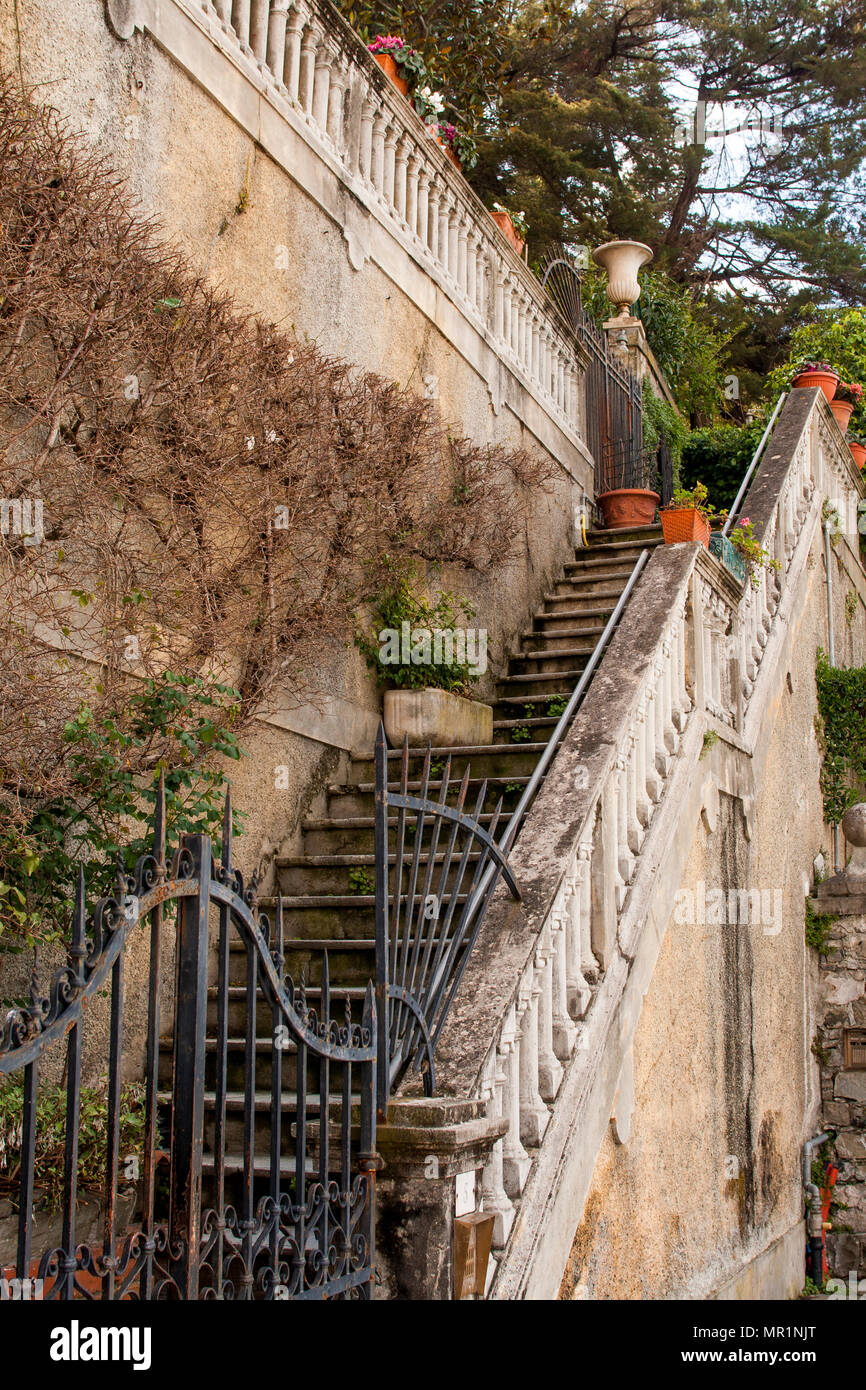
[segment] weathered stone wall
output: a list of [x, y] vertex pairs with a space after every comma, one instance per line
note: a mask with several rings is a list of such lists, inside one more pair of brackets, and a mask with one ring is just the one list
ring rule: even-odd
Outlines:
[[[634, 1107], [624, 1144], [612, 1122], [601, 1150], [560, 1295], [567, 1298], [791, 1298], [803, 1287], [805, 1243], [801, 1173], [802, 1142], [821, 1128], [819, 1074], [812, 1046], [823, 998], [817, 956], [804, 943], [804, 895], [809, 892], [815, 855], [830, 852], [830, 831], [823, 825], [814, 669], [817, 647], [827, 648], [826, 579], [821, 531], [816, 528], [755, 745], [748, 753], [738, 736], [713, 723], [718, 741], [707, 746], [693, 774], [694, 818], [680, 820], [690, 845], [671, 844], [654, 900], [669, 904], [658, 959], [644, 1002], [633, 1046]], [[837, 645], [845, 644], [845, 660], [866, 661], [866, 588], [857, 558], [843, 541], [832, 554]], [[731, 891], [756, 890], [764, 896], [760, 905], [730, 898]], [[856, 614], [846, 620], [845, 595], [852, 587], [859, 597]]]
[[860, 841], [844, 871], [823, 880], [811, 904], [816, 917], [815, 928], [827, 933], [821, 945], [816, 1031], [813, 1046], [820, 1068], [823, 1127], [832, 1138], [824, 1153], [839, 1169], [830, 1209], [830, 1228], [825, 1237], [829, 1273], [844, 1280], [852, 1273], [857, 1279], [866, 1276], [866, 1069], [860, 1060], [860, 1048], [852, 1055], [846, 1047], [846, 1030], [866, 1030], [866, 848], [866, 807], [861, 806], [849, 812], [843, 827]]
[[[551, 577], [566, 559], [574, 532], [574, 512], [592, 477], [589, 458], [545, 411], [422, 268], [377, 222], [364, 231], [369, 240], [363, 258], [347, 229], [359, 218], [357, 201], [329, 166], [272, 114], [246, 117], [260, 97], [252, 81], [199, 35], [185, 66], [145, 32], [120, 41], [107, 25], [103, 0], [20, 0], [0, 13], [0, 65], [55, 108], [122, 174], [145, 214], [152, 216], [196, 271], [232, 293], [239, 305], [317, 342], [324, 351], [438, 397], [443, 414], [472, 439], [532, 448], [556, 459], [556, 476], [550, 493], [533, 499], [521, 543], [493, 575], [479, 576], [445, 568], [430, 581], [468, 596], [477, 607], [476, 625], [488, 629], [490, 669], [481, 698]], [[300, 706], [287, 701], [266, 726], [243, 740], [251, 756], [233, 774], [236, 804], [250, 813], [237, 853], [248, 872], [275, 847], [294, 849], [302, 806], [335, 774], [337, 750], [371, 746], [378, 718], [379, 694], [352, 643], [321, 653], [318, 697]], [[177, 51], [184, 57], [189, 34], [177, 28]], [[173, 22], [174, 6], [166, 3], [162, 14]], [[575, 427], [582, 406], [575, 401]]]

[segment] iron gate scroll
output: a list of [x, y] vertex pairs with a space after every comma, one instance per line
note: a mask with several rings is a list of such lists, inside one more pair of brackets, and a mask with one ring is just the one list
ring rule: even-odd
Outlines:
[[[187, 834], [166, 866], [164, 789], [160, 785], [154, 823], [154, 852], [140, 859], [131, 878], [119, 873], [115, 894], [97, 903], [88, 936], [83, 870], [78, 879], [71, 949], [46, 998], [32, 985], [30, 1006], [9, 1012], [0, 1030], [0, 1074], [23, 1074], [16, 1282], [36, 1278], [46, 1299], [311, 1299], [372, 1297], [374, 1237], [376, 1026], [372, 984], [367, 988], [362, 1021], [333, 1017], [326, 962], [317, 1011], [284, 972], [282, 911], [278, 901], [274, 930], [232, 864], [231, 807], [226, 797], [221, 864], [214, 861], [209, 836]], [[103, 1238], [99, 1244], [76, 1243], [83, 1030], [89, 1009], [107, 985], [110, 997]], [[135, 1197], [139, 1218], [132, 1224], [119, 1216], [120, 1115], [128, 949], [150, 919], [144, 1096], [143, 1169]], [[65, 1141], [60, 1240], [34, 1253], [33, 1220], [40, 1064], [65, 1040]], [[171, 946], [165, 909], [177, 903], [171, 1051], [161, 1044], [162, 959]], [[218, 916], [216, 984], [208, 984], [211, 907]], [[243, 1056], [241, 1089], [232, 1091], [232, 1055]], [[10, 1297], [11, 1268], [0, 1282], [0, 1298]], [[263, 1009], [269, 1036], [259, 1038], [256, 1022]], [[242, 986], [231, 983], [234, 956], [243, 974]], [[171, 1138], [166, 1154], [160, 1124]]]

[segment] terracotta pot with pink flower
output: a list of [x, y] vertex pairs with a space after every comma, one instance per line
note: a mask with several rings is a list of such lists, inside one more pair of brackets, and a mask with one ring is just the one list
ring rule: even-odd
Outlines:
[[863, 394], [863, 387], [857, 383], [845, 383], [840, 381], [837, 387], [835, 396], [830, 402], [830, 408], [843, 435], [846, 433], [850, 418], [855, 408], [859, 404]]
[[840, 380], [839, 373], [829, 363], [809, 360], [805, 362], [795, 371], [792, 382], [793, 388], [821, 389], [828, 401], [832, 401], [836, 393], [837, 387]]

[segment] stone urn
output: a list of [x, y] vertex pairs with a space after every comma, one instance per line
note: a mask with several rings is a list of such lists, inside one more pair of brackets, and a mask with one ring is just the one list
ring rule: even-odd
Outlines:
[[840, 823], [845, 838], [852, 849], [851, 857], [843, 876], [845, 877], [851, 890], [866, 893], [866, 803], [858, 803], [848, 809]]
[[616, 307], [620, 317], [628, 317], [631, 305], [637, 301], [640, 295], [640, 285], [637, 277], [638, 271], [652, 260], [653, 254], [650, 247], [643, 243], [627, 240], [607, 242], [593, 251], [593, 259], [604, 268], [607, 274], [607, 297]]

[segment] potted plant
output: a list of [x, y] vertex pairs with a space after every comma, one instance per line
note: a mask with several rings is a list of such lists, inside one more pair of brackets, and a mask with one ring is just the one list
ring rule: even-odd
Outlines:
[[516, 251], [518, 255], [522, 255], [528, 230], [528, 225], [524, 211], [514, 213], [509, 211], [500, 202], [495, 202], [491, 216]]
[[863, 396], [863, 388], [857, 383], [845, 383], [840, 381], [837, 386], [835, 396], [830, 402], [830, 409], [834, 416], [844, 436], [847, 429], [851, 415]]
[[459, 170], [471, 170], [477, 163], [478, 157], [476, 144], [472, 136], [460, 131], [454, 124], [445, 121], [428, 127], [444, 150], [446, 155]]
[[849, 449], [858, 467], [862, 469], [866, 460], [866, 441], [856, 437], [852, 437], [847, 440]]
[[471, 619], [476, 613], [471, 603], [442, 590], [434, 600], [420, 592], [414, 566], [388, 562], [389, 576], [383, 589], [372, 602], [372, 629], [359, 633], [355, 640], [384, 689], [384, 723], [391, 746], [399, 746], [406, 735], [410, 746], [459, 746], [489, 744], [493, 741], [493, 707], [470, 697], [473, 688], [487, 668], [486, 631], [461, 626], [460, 618]]
[[735, 551], [742, 556], [754, 587], [760, 587], [760, 569], [764, 568], [778, 570], [781, 564], [764, 550], [754, 535], [753, 525], [748, 517], [742, 517], [728, 537]]
[[408, 95], [411, 86], [415, 85], [420, 78], [427, 76], [426, 66], [421, 55], [407, 45], [401, 37], [390, 35], [377, 35], [367, 47], [376, 61], [392, 82], [403, 95]]
[[809, 360], [805, 362], [795, 371], [792, 383], [793, 388], [818, 388], [822, 390], [829, 402], [833, 400], [840, 379], [837, 371], [829, 363]]
[[675, 488], [670, 504], [660, 510], [660, 514], [665, 544], [696, 541], [709, 548], [712, 521], [723, 519], [723, 514], [716, 512], [708, 502], [708, 489], [698, 480], [692, 489]]

